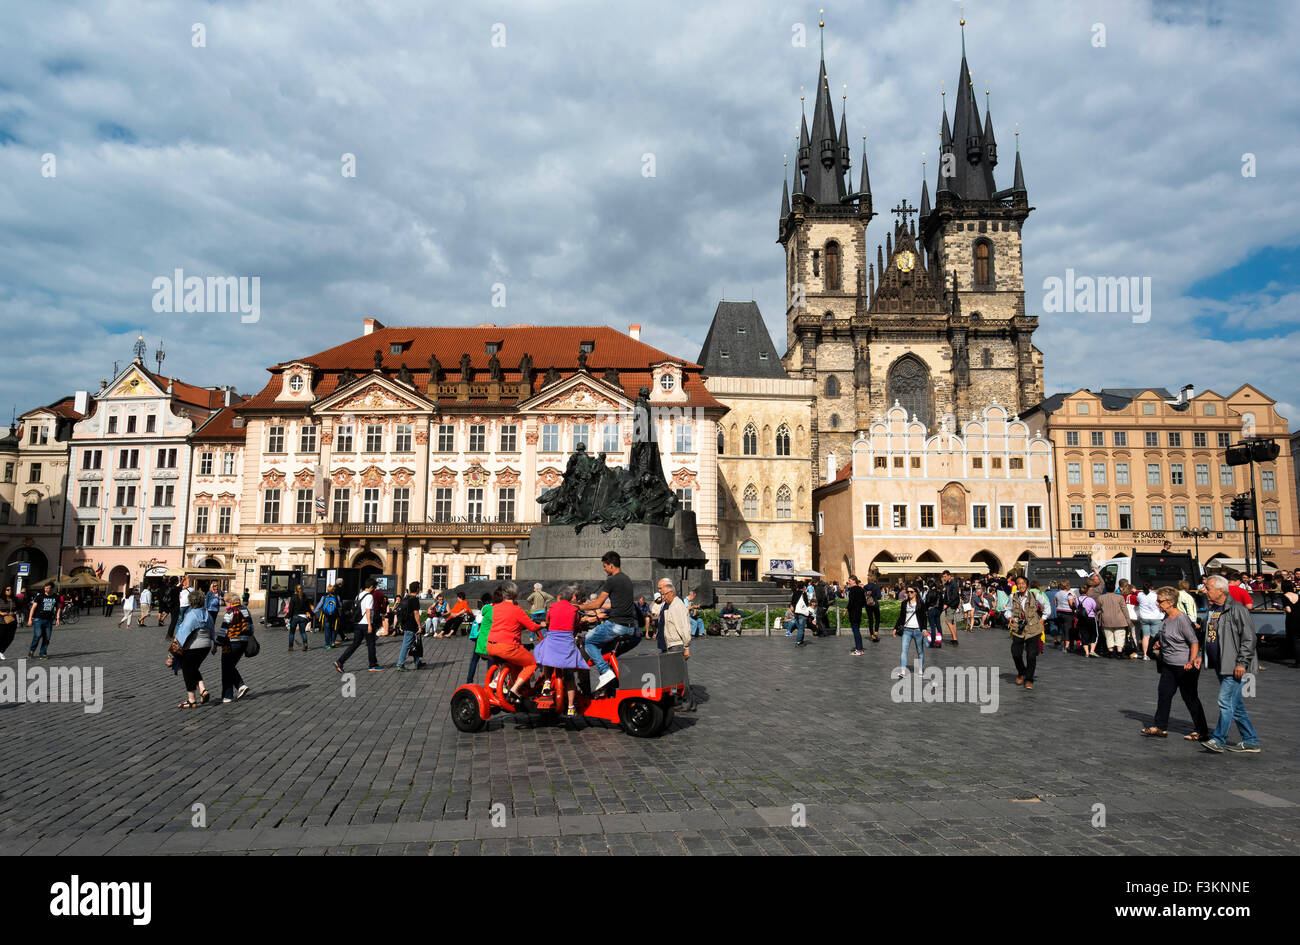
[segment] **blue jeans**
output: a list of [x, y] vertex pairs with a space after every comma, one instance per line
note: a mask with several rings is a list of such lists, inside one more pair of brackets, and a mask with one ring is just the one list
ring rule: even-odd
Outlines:
[[304, 647], [307, 643], [307, 627], [310, 623], [311, 618], [305, 614], [301, 614], [290, 617], [288, 625], [289, 629], [289, 646], [292, 647], [294, 638], [295, 630], [300, 634]]
[[633, 636], [636, 632], [635, 627], [616, 624], [607, 619], [587, 632], [584, 647], [589, 657], [598, 670], [602, 664], [611, 672], [613, 668], [600, 649], [600, 644], [610, 641], [622, 636]]
[[928, 622], [930, 630], [934, 633], [940, 633], [940, 622], [941, 608], [930, 608], [927, 612]]
[[689, 617], [692, 637], [705, 635], [705, 627], [704, 622], [701, 618], [695, 617]]
[[[402, 642], [398, 660], [396, 665], [399, 667], [405, 666], [408, 652], [413, 645], [420, 630], [404, 630]], [[420, 659], [416, 659], [416, 666], [418, 667], [420, 663]]]
[[35, 618], [33, 622], [33, 638], [28, 650], [35, 651], [38, 643], [41, 643], [40, 655], [46, 655], [52, 634], [53, 621], [49, 618]]
[[796, 615], [795, 620], [794, 628], [796, 632], [796, 643], [802, 643], [803, 641], [808, 619], [807, 615]]
[[336, 637], [337, 619], [323, 616], [321, 624], [325, 637], [325, 645], [329, 647], [335, 644]]
[[902, 647], [901, 652], [900, 665], [903, 669], [907, 669], [907, 661], [910, 647], [914, 642], [918, 655], [918, 671], [924, 671], [925, 654], [924, 631], [920, 629], [909, 629], [905, 628], [901, 631]]
[[1242, 683], [1230, 675], [1219, 674], [1220, 686], [1218, 701], [1220, 716], [1211, 738], [1220, 744], [1224, 744], [1231, 725], [1235, 721], [1243, 744], [1250, 746], [1258, 746], [1258, 737], [1245, 708], [1242, 693]]

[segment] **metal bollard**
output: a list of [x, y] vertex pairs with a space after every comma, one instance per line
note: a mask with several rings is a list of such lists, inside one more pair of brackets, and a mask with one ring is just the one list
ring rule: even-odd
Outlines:
[[836, 608], [836, 634], [837, 638], [840, 635], [842, 610]]
[[769, 605], [765, 603], [764, 606], [764, 624], [767, 637], [771, 635], [771, 625], [769, 609]]

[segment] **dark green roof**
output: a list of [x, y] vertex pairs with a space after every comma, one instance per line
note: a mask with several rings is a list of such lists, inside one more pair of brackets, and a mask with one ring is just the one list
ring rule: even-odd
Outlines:
[[698, 359], [706, 376], [760, 377], [782, 378], [786, 375], [756, 303], [752, 301], [744, 302], [724, 301], [719, 302]]

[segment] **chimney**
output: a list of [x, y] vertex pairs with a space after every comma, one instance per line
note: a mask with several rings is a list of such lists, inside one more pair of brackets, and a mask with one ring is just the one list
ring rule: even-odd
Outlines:
[[639, 324], [629, 324], [628, 333], [634, 341], [635, 340], [640, 341], [641, 325]]
[[838, 471], [836, 467], [836, 458], [834, 453], [832, 453], [827, 455], [827, 467], [826, 480], [830, 482], [835, 480]]
[[369, 335], [377, 329], [383, 329], [385, 326], [373, 317], [368, 316], [364, 318], [363, 326], [364, 325], [363, 335]]
[[167, 390], [167, 395], [172, 395], [174, 392], [174, 378], [169, 378]]
[[89, 396], [88, 391], [76, 391], [74, 401], [74, 409], [78, 414], [85, 415], [88, 409], [88, 400]]
[[224, 406], [228, 408], [231, 404], [232, 386], [226, 386], [224, 389]]
[[1187, 403], [1194, 398], [1194, 385], [1190, 384], [1186, 384], [1182, 389], [1179, 394], [1181, 403]]

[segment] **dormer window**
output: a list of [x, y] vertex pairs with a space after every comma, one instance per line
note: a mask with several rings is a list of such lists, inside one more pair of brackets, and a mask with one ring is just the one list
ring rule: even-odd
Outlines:
[[744, 335], [747, 331], [746, 327], [742, 326], [738, 326], [736, 330], [738, 335]]
[[760, 360], [767, 360], [768, 356], [766, 352], [760, 352], [758, 356]]
[[669, 392], [673, 390], [676, 382], [674, 374], [666, 373], [660, 377], [660, 387], [665, 392]]
[[594, 341], [584, 341], [580, 343], [580, 353], [592, 354], [594, 350]]
[[501, 342], [487, 342], [485, 345], [485, 353], [490, 356], [499, 353], [501, 345]]
[[729, 350], [723, 347], [720, 351], [720, 357], [723, 359], [729, 359]]
[[305, 382], [303, 378], [300, 374], [293, 374], [289, 380], [289, 389], [294, 392], [299, 392], [303, 389]]

